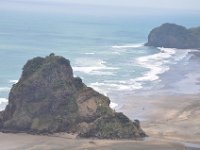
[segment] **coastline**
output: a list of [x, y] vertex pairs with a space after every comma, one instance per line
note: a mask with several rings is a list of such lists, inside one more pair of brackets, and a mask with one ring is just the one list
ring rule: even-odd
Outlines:
[[200, 106], [200, 94], [192, 94], [188, 95], [179, 95], [157, 96], [153, 95], [139, 96], [123, 96], [126, 101], [122, 107], [116, 111], [122, 111], [133, 120], [133, 119], [137, 119], [141, 120], [141, 125], [144, 130], [150, 137], [162, 139], [167, 139], [173, 141], [179, 140], [177, 141], [196, 143], [200, 144], [200, 120], [199, 116], [200, 112], [199, 108]]
[[[125, 150], [133, 149], [144, 150], [148, 148], [156, 150], [170, 150], [174, 149], [179, 150], [186, 149], [191, 150], [195, 150], [200, 148], [200, 135], [199, 130], [200, 122], [199, 113], [200, 115], [200, 110], [196, 109], [200, 106], [200, 102], [199, 100], [200, 94], [192, 94], [194, 95], [164, 96], [124, 96], [127, 105], [125, 105], [116, 111], [122, 111], [132, 119], [137, 119], [133, 118], [135, 110], [139, 109], [138, 107], [144, 106], [143, 112], [140, 116], [144, 118], [141, 122], [142, 127], [149, 137], [143, 140], [110, 140], [88, 139], [84, 139], [76, 138], [76, 135], [71, 135], [66, 133], [62, 133], [51, 135], [44, 136], [44, 135], [15, 134], [9, 133], [0, 133], [0, 143], [1, 147], [5, 150], [9, 150], [16, 149], [14, 150], [26, 149], [30, 150], [43, 149], [61, 149], [82, 150], [101, 150], [114, 149], [119, 150], [123, 148]], [[141, 105], [142, 102], [145, 105]], [[135, 115], [138, 117], [139, 115]]]
[[[7, 2], [2, 2], [0, 30], [0, 56], [1, 60], [0, 71], [0, 150], [101, 150], [200, 150], [200, 69], [200, 29], [199, 25], [200, 15], [200, 9], [196, 3], [172, 1], [165, 4], [161, 2], [145, 2], [100, 2], [55, 2], [48, 0], [44, 2], [30, 0], [30, 2], [11, 0]], [[148, 137], [138, 139], [134, 137], [130, 139], [113, 139], [109, 136], [97, 139], [98, 132], [93, 134], [92, 138], [77, 137], [83, 128], [86, 133], [90, 128], [91, 121], [96, 114], [112, 114], [106, 120], [100, 115], [94, 117], [97, 121], [92, 125], [100, 125], [99, 132], [105, 127], [105, 135], [114, 128], [116, 135], [125, 131], [128, 119], [131, 126], [125, 133], [129, 133], [137, 128], [145, 132]], [[70, 60], [72, 68], [60, 67], [54, 62], [43, 65], [43, 71], [34, 72], [39, 69], [43, 61], [37, 61], [37, 63], [31, 63], [25, 74], [24, 79], [20, 77], [22, 70], [26, 70], [23, 66], [25, 62], [33, 57], [42, 57], [49, 54], [53, 57], [54, 53]], [[32, 132], [14, 132], [28, 127], [33, 128]], [[165, 28], [158, 32], [158, 25], [167, 21]], [[117, 128], [114, 117], [117, 117], [121, 126]], [[97, 91], [84, 90], [85, 85]], [[66, 131], [70, 123], [75, 129]], [[56, 131], [44, 134], [36, 131]], [[10, 125], [14, 130], [10, 134], [6, 129], [10, 129]], [[59, 64], [66, 64], [66, 61], [60, 60]], [[18, 83], [18, 79], [26, 81], [13, 86]], [[184, 48], [197, 47], [199, 50]], [[7, 106], [6, 113], [1, 113]], [[64, 130], [66, 133], [56, 133]], [[75, 125], [80, 120], [81, 124]], [[155, 34], [151, 34], [156, 29]], [[55, 70], [51, 68], [55, 65]], [[198, 46], [189, 46], [194, 44]], [[74, 132], [78, 134], [69, 134]], [[111, 110], [110, 107], [116, 111]]]
[[[186, 94], [178, 93], [178, 88], [173, 88], [169, 86], [159, 89], [159, 87], [152, 90], [145, 89], [137, 92], [124, 91], [111, 93], [107, 96], [110, 97], [112, 106], [116, 109], [117, 112], [122, 112], [132, 120], [139, 119], [141, 123], [142, 128], [149, 137], [144, 140], [109, 140], [87, 139], [76, 139], [74, 135], [63, 134], [49, 135], [48, 136], [23, 134], [0, 133], [0, 144], [5, 150], [20, 149], [28, 149], [32, 150], [37, 149], [73, 149], [71, 150], [79, 149], [90, 150], [95, 149], [99, 150], [114, 149], [118, 150], [125, 149], [123, 150], [135, 149], [144, 150], [148, 148], [156, 150], [165, 150], [174, 149], [178, 150], [187, 149], [191, 150], [200, 148], [200, 118], [198, 117], [200, 113], [199, 106], [200, 108], [200, 93], [196, 94]], [[180, 77], [171, 75], [166, 72], [167, 75], [159, 75], [162, 82], [175, 83], [172, 81], [177, 81]], [[195, 79], [195, 83], [199, 88], [199, 84]], [[176, 68], [174, 74], [177, 72]], [[186, 78], [184, 81], [190, 79]], [[170, 79], [166, 78], [170, 76]], [[188, 81], [183, 83], [189, 83]], [[176, 91], [173, 93], [170, 91]]]
[[151, 149], [156, 150], [174, 150], [172, 149], [181, 150], [185, 148], [189, 150], [196, 150], [194, 147], [186, 146], [184, 144], [172, 142], [166, 140], [160, 139], [150, 139], [142, 141], [141, 140], [135, 141], [137, 140], [110, 140], [88, 139], [76, 139], [74, 136], [67, 134], [60, 133], [60, 134], [48, 136], [37, 135], [19, 134], [15, 134], [7, 133], [9, 134], [0, 133], [1, 148], [5, 150], [19, 150], [23, 149], [30, 150], [54, 150], [52, 149], [64, 150], [68, 149], [73, 150], [108, 150], [112, 149], [119, 150], [123, 149], [126, 150], [134, 149], [141, 150]]

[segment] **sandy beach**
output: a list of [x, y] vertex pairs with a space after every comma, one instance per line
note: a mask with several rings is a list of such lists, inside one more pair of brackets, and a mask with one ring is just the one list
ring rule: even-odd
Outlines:
[[130, 98], [128, 101], [121, 109], [123, 109], [125, 113], [133, 119], [131, 115], [131, 108], [136, 108], [137, 110], [141, 109], [136, 116], [143, 118], [142, 126], [146, 133], [151, 137], [155, 137], [167, 139], [184, 141], [200, 143], [200, 120], [199, 116], [200, 112], [199, 107], [200, 109], [200, 100], [199, 102], [200, 94], [195, 95], [171, 96], [156, 96], [136, 97], [132, 97], [132, 101]]
[[200, 0], [116, 0], [0, 0], [0, 122], [0, 150], [200, 150], [200, 13]]
[[72, 136], [67, 134], [63, 134], [47, 136], [30, 135], [24, 134], [5, 134], [1, 133], [0, 136], [0, 141], [1, 149], [4, 150], [23, 150], [21, 149], [29, 150], [56, 150], [54, 149], [61, 150], [111, 150], [109, 149], [118, 150], [122, 150], [120, 149], [129, 150], [131, 149], [144, 150], [148, 149], [153, 150], [182, 150], [187, 148], [187, 150], [195, 150], [195, 148], [193, 147], [185, 146], [184, 144], [172, 142], [166, 140], [156, 139], [148, 139], [143, 141], [127, 140], [105, 140], [83, 139], [77, 139]]
[[156, 97], [152, 96], [132, 97], [128, 96], [126, 99], [126, 103], [120, 109], [132, 119], [134, 115], [134, 110], [139, 110], [141, 107], [141, 111], [138, 111], [136, 116], [139, 116], [143, 118], [142, 124], [143, 130], [150, 136], [143, 140], [109, 140], [87, 139], [77, 139], [75, 135], [71, 135], [66, 133], [62, 133], [58, 134], [45, 136], [39, 135], [18, 134], [4, 133], [0, 133], [0, 145], [2, 150], [20, 150], [24, 149], [29, 150], [51, 150], [56, 149], [63, 150], [61, 149], [80, 150], [108, 150], [112, 149], [117, 150], [122, 150], [120, 149], [128, 150], [132, 149], [143, 150], [149, 149], [150, 150], [193, 150], [200, 149], [200, 120], [199, 116], [200, 112], [199, 107], [200, 107], [199, 94], [195, 95], [173, 96], [164, 96]]

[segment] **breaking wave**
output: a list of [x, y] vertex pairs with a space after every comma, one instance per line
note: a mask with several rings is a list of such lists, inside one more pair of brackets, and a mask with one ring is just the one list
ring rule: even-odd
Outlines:
[[137, 44], [130, 44], [122, 45], [118, 45], [112, 46], [112, 48], [119, 49], [133, 48], [139, 48], [144, 46], [144, 43], [139, 43]]
[[10, 91], [10, 87], [0, 87], [0, 92], [9, 92]]
[[99, 82], [91, 83], [90, 86], [95, 89], [105, 94], [105, 95], [110, 92], [115, 91], [129, 91], [138, 90], [143, 88], [145, 83], [148, 82], [159, 81], [160, 77], [160, 75], [164, 73], [169, 70], [170, 70], [170, 65], [175, 63], [181, 60], [187, 56], [190, 51], [191, 50], [179, 50], [171, 48], [159, 48], [160, 51], [157, 53], [145, 56], [143, 56], [139, 57], [134, 60], [134, 65], [136, 65], [142, 68], [144, 68], [149, 69], [142, 76], [131, 79], [121, 81], [119, 80], [105, 80], [101, 82]]
[[110, 67], [106, 66], [106, 62], [102, 60], [98, 59], [84, 58], [80, 58], [82, 59], [77, 59], [76, 62], [75, 66], [73, 68], [74, 71], [77, 72], [81, 72], [86, 74], [95, 75], [114, 75], [114, 70], [118, 70], [119, 68], [114, 67]]

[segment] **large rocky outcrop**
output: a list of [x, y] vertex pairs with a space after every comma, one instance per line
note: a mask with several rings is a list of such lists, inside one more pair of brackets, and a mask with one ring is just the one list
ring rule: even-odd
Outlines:
[[200, 27], [187, 29], [187, 28], [184, 27], [179, 25], [167, 23], [166, 23], [158, 27], [153, 29], [150, 33], [148, 37], [148, 43], [144, 44], [147, 46], [161, 47], [170, 48], [189, 49], [200, 49]]
[[12, 86], [9, 96], [9, 103], [4, 111], [0, 115], [0, 130], [4, 132], [14, 132], [43, 133], [66, 132], [78, 133], [79, 136], [84, 137], [111, 138], [127, 138], [144, 137], [145, 134], [140, 127], [139, 121], [135, 121], [133, 122], [121, 113], [117, 113], [109, 107], [110, 102], [109, 98], [95, 91], [91, 88], [86, 86], [79, 77], [73, 77], [73, 72], [69, 60], [62, 57], [52, 54], [44, 58], [41, 57], [37, 57], [28, 61], [24, 66], [22, 75], [18, 83]]

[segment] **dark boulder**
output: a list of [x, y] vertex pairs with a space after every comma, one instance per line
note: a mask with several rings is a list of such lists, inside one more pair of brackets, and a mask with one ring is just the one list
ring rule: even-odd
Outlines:
[[73, 76], [73, 71], [69, 61], [62, 57], [52, 54], [44, 58], [37, 57], [28, 61], [23, 68], [22, 75], [18, 83], [14, 84], [9, 95], [9, 103], [4, 111], [0, 113], [0, 130], [6, 132], [14, 132], [41, 133], [70, 132], [77, 133], [83, 137], [113, 138], [127, 138], [142, 137], [146, 135], [138, 125], [130, 120], [124, 115], [121, 113], [117, 113], [109, 107], [110, 102], [109, 98], [97, 92], [84, 84], [80, 78]]
[[189, 49], [199, 49], [200, 47], [200, 27], [188, 29], [182, 26], [174, 24], [166, 23], [158, 27], [153, 29], [148, 36], [148, 42], [144, 45], [148, 46], [161, 47], [170, 48]]

